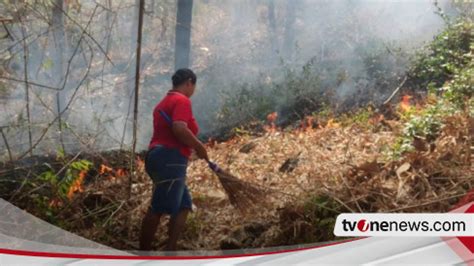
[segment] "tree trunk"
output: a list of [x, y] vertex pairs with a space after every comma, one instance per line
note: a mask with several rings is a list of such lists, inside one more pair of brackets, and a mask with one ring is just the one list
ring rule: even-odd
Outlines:
[[[54, 42], [55, 46], [52, 52], [54, 56], [53, 60], [54, 64], [52, 77], [54, 82], [57, 87], [61, 88], [65, 78], [64, 76], [65, 48], [65, 43], [66, 37], [64, 23], [64, 19], [63, 10], [65, 10], [65, 4], [63, 0], [55, 0], [54, 5], [52, 11], [52, 19], [51, 24], [53, 28], [53, 32]], [[56, 94], [56, 108], [58, 119], [58, 124], [59, 136], [61, 144], [64, 152], [65, 150], [63, 139], [62, 124], [61, 113], [64, 109], [66, 105], [66, 101], [65, 96], [66, 88], [62, 88], [64, 89], [59, 91]]]
[[297, 7], [299, 3], [299, 0], [287, 0], [287, 8], [286, 13], [285, 28], [283, 46], [282, 50], [287, 60], [291, 60], [293, 56], [295, 47], [295, 31], [294, 26], [296, 18], [296, 13]]
[[268, 13], [269, 33], [269, 37], [271, 48], [271, 58], [275, 60], [278, 53], [277, 33], [276, 32], [277, 25], [276, 27], [275, 11], [275, 7], [274, 0], [268, 0]]
[[140, 0], [139, 5], [139, 16], [137, 37], [136, 50], [136, 60], [135, 77], [134, 98], [133, 127], [133, 131], [132, 150], [130, 168], [132, 169], [129, 176], [129, 180], [128, 199], [132, 198], [131, 197], [133, 179], [132, 181], [133, 171], [135, 163], [136, 145], [137, 141], [138, 115], [139, 93], [140, 78], [141, 52], [142, 40], [143, 18], [144, 14], [145, 0]]
[[177, 10], [175, 42], [175, 69], [184, 68], [188, 68], [190, 63], [191, 35], [192, 11], [193, 5], [193, 0], [178, 0], [177, 6]]

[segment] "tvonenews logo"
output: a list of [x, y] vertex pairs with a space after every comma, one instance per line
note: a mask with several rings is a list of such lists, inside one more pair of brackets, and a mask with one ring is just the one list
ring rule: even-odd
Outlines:
[[474, 214], [470, 214], [462, 213], [456, 214], [448, 213], [446, 214], [420, 213], [400, 214], [364, 213], [356, 214], [342, 214], [337, 217], [336, 224], [334, 230], [334, 234], [338, 236], [474, 236]]

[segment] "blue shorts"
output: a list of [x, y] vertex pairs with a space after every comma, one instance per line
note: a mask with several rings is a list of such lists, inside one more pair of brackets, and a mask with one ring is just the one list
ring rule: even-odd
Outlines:
[[176, 215], [180, 210], [187, 209], [192, 209], [192, 200], [188, 189], [185, 183], [188, 159], [181, 154], [177, 148], [167, 148], [161, 145], [157, 145], [148, 152], [145, 161], [145, 170], [153, 181], [154, 185], [151, 204], [151, 211], [154, 213], [163, 213], [172, 215]]

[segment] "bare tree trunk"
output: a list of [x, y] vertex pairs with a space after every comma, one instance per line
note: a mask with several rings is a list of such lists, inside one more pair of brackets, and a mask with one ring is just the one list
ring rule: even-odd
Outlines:
[[276, 59], [276, 55], [278, 54], [278, 45], [276, 28], [277, 28], [276, 24], [275, 13], [275, 7], [274, 0], [268, 0], [268, 13], [269, 33], [269, 38], [271, 46], [271, 59]]
[[108, 54], [110, 50], [112, 42], [113, 41], [112, 36], [113, 26], [115, 18], [112, 15], [113, 9], [112, 0], [107, 0], [107, 6], [108, 10], [106, 12], [106, 24], [108, 28], [107, 40], [106, 53]]
[[[64, 77], [63, 76], [64, 72], [65, 42], [66, 37], [64, 25], [64, 20], [63, 11], [65, 8], [65, 1], [61, 0], [55, 0], [54, 5], [52, 11], [52, 20], [53, 34], [55, 42], [55, 49], [53, 53], [56, 55], [54, 59], [54, 69], [53, 78], [57, 86], [61, 88], [61, 83]], [[66, 101], [65, 96], [65, 87], [63, 90], [56, 92], [56, 103], [58, 119], [58, 123], [59, 137], [62, 149], [65, 153], [65, 148], [63, 139], [62, 122], [63, 124], [61, 114], [64, 109]]]
[[30, 110], [29, 87], [29, 71], [28, 64], [29, 52], [27, 43], [26, 39], [27, 39], [27, 31], [26, 27], [23, 22], [20, 18], [22, 36], [23, 42], [23, 49], [24, 71], [25, 93], [26, 110], [27, 118], [28, 136], [29, 144], [30, 156], [33, 155], [32, 141], [31, 122]]
[[[145, 0], [140, 0], [139, 9], [138, 35], [137, 39], [136, 50], [136, 58], [135, 79], [134, 102], [133, 132], [132, 153], [131, 159], [133, 167], [134, 164], [136, 150], [137, 136], [138, 111], [139, 97], [140, 73], [142, 36], [143, 20], [144, 8]], [[129, 181], [128, 200], [131, 196], [132, 180], [132, 171], [129, 176]]]
[[175, 69], [184, 68], [188, 68], [190, 63], [191, 35], [192, 11], [193, 5], [193, 0], [178, 0], [177, 7], [176, 29], [175, 42]]
[[134, 61], [136, 64], [136, 54], [131, 51], [136, 48], [137, 40], [136, 36], [138, 37], [137, 27], [135, 21], [139, 21], [140, 19], [139, 15], [140, 11], [139, 7], [141, 0], [134, 0], [133, 13], [133, 18], [130, 20], [132, 21], [130, 29], [130, 36], [134, 36], [130, 38], [130, 49], [126, 52], [131, 55], [128, 60], [126, 71], [127, 71], [127, 80], [126, 86], [125, 95], [123, 95], [116, 93], [115, 97], [117, 101], [121, 101], [125, 96], [125, 99], [129, 99], [127, 107], [127, 113], [125, 117], [121, 140], [120, 145], [120, 149], [123, 149], [126, 140], [127, 133], [130, 131], [127, 131], [130, 116], [132, 109], [132, 105], [133, 101], [132, 98], [133, 94], [133, 90], [130, 90], [134, 85], [133, 81], [135, 77], [135, 70], [132, 66]]
[[287, 0], [287, 4], [285, 26], [284, 38], [283, 42], [283, 46], [282, 50], [287, 59], [291, 60], [294, 54], [295, 44], [295, 31], [294, 26], [296, 19], [296, 13], [297, 7], [299, 4], [300, 0]]

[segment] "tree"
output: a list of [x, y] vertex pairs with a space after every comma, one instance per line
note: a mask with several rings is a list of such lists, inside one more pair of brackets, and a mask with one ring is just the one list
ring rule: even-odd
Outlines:
[[275, 14], [275, 7], [274, 0], [268, 0], [268, 15], [269, 31], [271, 50], [271, 58], [275, 58], [278, 53], [278, 49], [277, 28]]
[[296, 18], [296, 13], [297, 7], [299, 4], [299, 0], [287, 0], [287, 8], [286, 13], [287, 11], [285, 22], [285, 28], [283, 44], [282, 50], [287, 59], [292, 59], [294, 47], [295, 35], [295, 31], [294, 26]]
[[[60, 88], [62, 87], [61, 83], [65, 81], [66, 77], [63, 77], [64, 71], [66, 36], [64, 24], [64, 17], [63, 13], [65, 9], [65, 1], [61, 0], [55, 0], [52, 11], [51, 24], [53, 28], [54, 43], [55, 45], [53, 52], [54, 58], [53, 79], [56, 85]], [[62, 122], [61, 115], [66, 105], [65, 92], [65, 88], [63, 88], [56, 93], [56, 103], [58, 119], [58, 125], [59, 135], [61, 143], [63, 150], [65, 149], [63, 142]]]
[[191, 36], [192, 11], [193, 5], [193, 0], [178, 0], [177, 6], [177, 10], [175, 42], [175, 69], [184, 68], [189, 67], [190, 60]]

